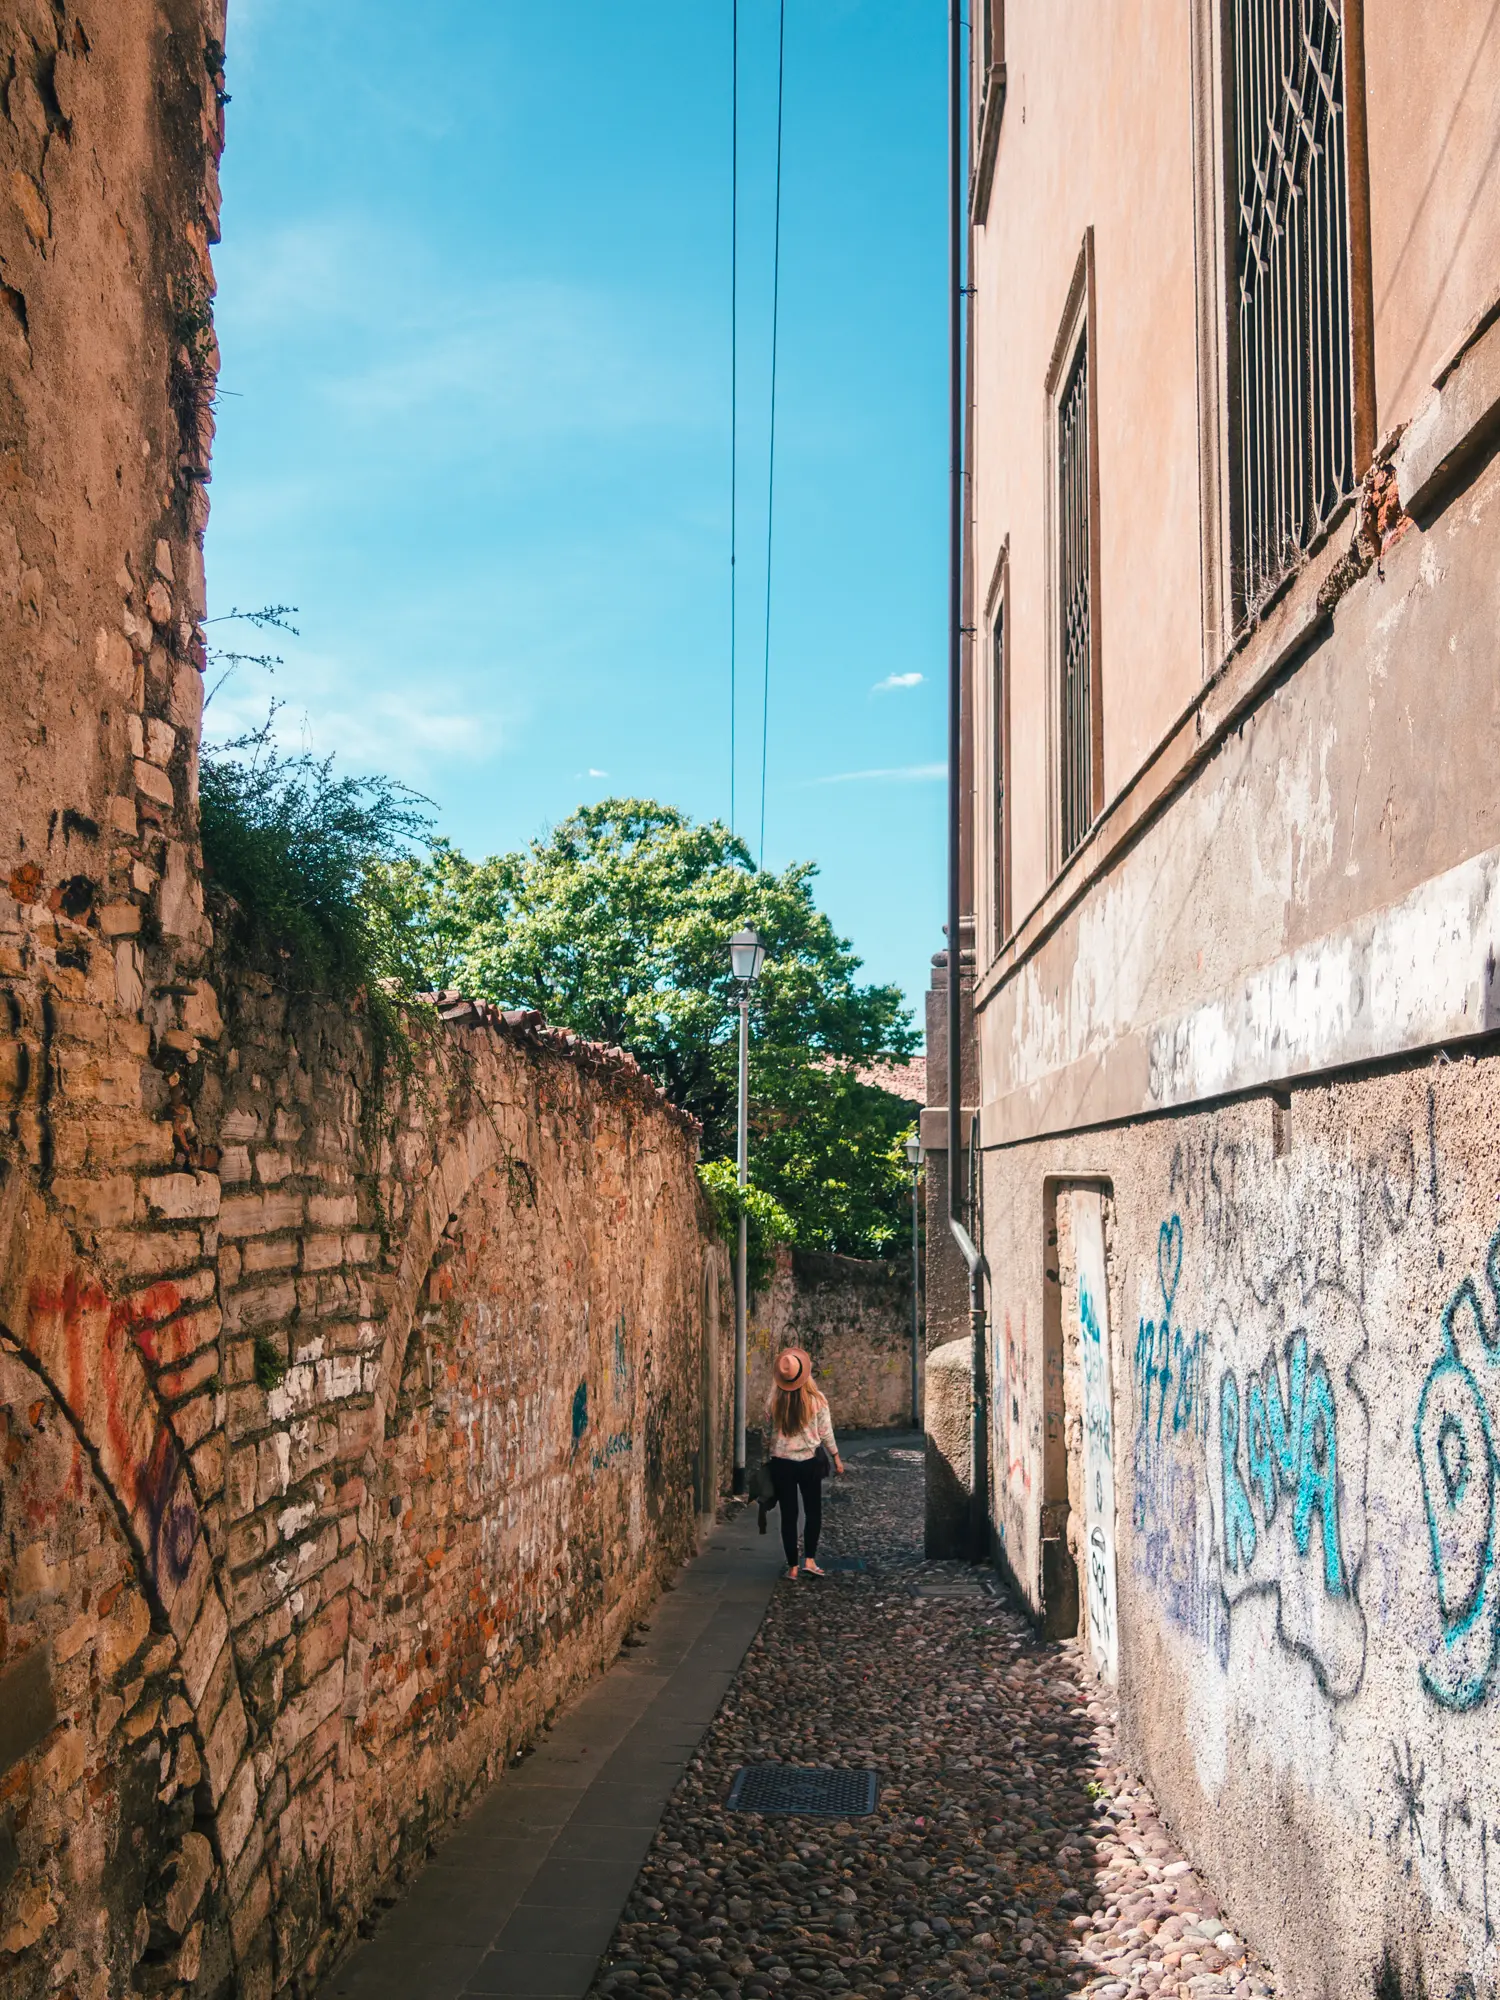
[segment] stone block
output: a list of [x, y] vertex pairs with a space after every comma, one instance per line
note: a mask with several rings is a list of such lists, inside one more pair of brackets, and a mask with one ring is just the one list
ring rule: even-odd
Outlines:
[[110, 1231], [99, 1238], [99, 1253], [105, 1261], [120, 1268], [129, 1279], [136, 1279], [183, 1272], [197, 1264], [201, 1253], [201, 1240], [196, 1231], [158, 1228], [125, 1234]]
[[52, 1183], [52, 1194], [60, 1206], [72, 1213], [81, 1226], [97, 1229], [117, 1229], [133, 1220], [136, 1200], [136, 1182], [130, 1175], [116, 1174], [93, 1179], [60, 1174]]
[[242, 1851], [256, 1817], [257, 1797], [253, 1762], [247, 1755], [240, 1762], [229, 1782], [219, 1808], [217, 1826], [226, 1866], [232, 1866]]
[[227, 1294], [224, 1300], [224, 1321], [230, 1332], [241, 1332], [277, 1324], [285, 1319], [295, 1310], [297, 1302], [296, 1287], [292, 1279], [260, 1285], [244, 1285]]
[[[214, 1428], [216, 1420], [216, 1397], [212, 1387], [203, 1394], [179, 1404], [170, 1412], [173, 1431], [184, 1451], [191, 1455]], [[216, 1370], [217, 1355], [209, 1355], [193, 1365], [197, 1368], [205, 1358]]]
[[308, 1200], [308, 1219], [310, 1224], [321, 1229], [341, 1229], [356, 1224], [358, 1220], [358, 1200], [354, 1194], [311, 1195]]
[[125, 901], [103, 905], [98, 912], [100, 934], [109, 939], [126, 936], [135, 936], [141, 931], [142, 911], [138, 905]]
[[231, 1916], [231, 1934], [237, 1958], [245, 1958], [266, 1923], [270, 1910], [270, 1887], [267, 1875], [262, 1871], [255, 1875]]
[[232, 1239], [270, 1234], [277, 1231], [299, 1228], [303, 1220], [303, 1197], [294, 1191], [278, 1191], [274, 1193], [238, 1195], [225, 1200], [220, 1211], [220, 1228], [223, 1235]]
[[170, 809], [175, 803], [172, 781], [168, 775], [144, 759], [138, 758], [134, 760], [134, 779], [137, 792], [156, 803]]
[[232, 1687], [210, 1731], [204, 1747], [205, 1766], [212, 1796], [216, 1804], [225, 1794], [247, 1740], [248, 1730], [238, 1687]]
[[247, 1275], [273, 1270], [291, 1270], [297, 1265], [300, 1254], [300, 1244], [298, 1240], [283, 1237], [268, 1239], [250, 1239], [245, 1242], [243, 1252], [243, 1267]]
[[221, 1208], [221, 1188], [217, 1174], [202, 1172], [180, 1172], [149, 1179], [142, 1184], [149, 1209], [171, 1220], [219, 1215]]
[[223, 1604], [216, 1590], [210, 1590], [205, 1597], [195, 1622], [183, 1645], [181, 1667], [188, 1698], [196, 1709], [201, 1706], [206, 1689], [228, 1639], [228, 1621]]
[[135, 1657], [150, 1632], [150, 1611], [143, 1596], [133, 1589], [128, 1590], [118, 1608], [101, 1624], [96, 1643], [96, 1659], [101, 1679], [111, 1682]]
[[52, 1681], [52, 1648], [39, 1644], [0, 1667], [0, 1775], [7, 1773], [43, 1741], [58, 1719]]

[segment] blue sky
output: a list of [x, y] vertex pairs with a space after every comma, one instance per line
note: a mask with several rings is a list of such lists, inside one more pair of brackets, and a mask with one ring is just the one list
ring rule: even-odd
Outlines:
[[[409, 782], [436, 801], [440, 829], [474, 856], [518, 846], [587, 798], [652, 795], [702, 817], [729, 815], [729, 1], [429, 0], [232, 0], [218, 322], [223, 365], [208, 558], [211, 614], [281, 600], [300, 608], [275, 678], [244, 668], [220, 690], [206, 717], [210, 736], [261, 720], [277, 695], [282, 739]], [[766, 862], [818, 861], [823, 905], [877, 978], [898, 980], [918, 1007], [942, 921], [945, 591], [944, 211], [945, 9], [940, 0], [788, 0]], [[741, 0], [741, 120], [738, 825], [755, 845], [759, 813], [777, 0]], [[220, 624], [210, 638], [257, 652], [267, 641]]]

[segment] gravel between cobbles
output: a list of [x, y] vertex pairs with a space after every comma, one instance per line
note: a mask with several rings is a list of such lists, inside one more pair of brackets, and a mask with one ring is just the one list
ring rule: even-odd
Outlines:
[[[1174, 1846], [1144, 1790], [1116, 1762], [1112, 1707], [1082, 1668], [1077, 1644], [1044, 1644], [1007, 1598], [920, 1599], [916, 1587], [973, 1578], [961, 1565], [923, 1562], [921, 1440], [848, 1440], [849, 1479], [829, 1486], [822, 1551], [864, 1557], [868, 1573], [779, 1583], [765, 1622], [692, 1766], [674, 1794], [591, 1991], [603, 1995], [715, 1992], [724, 1996], [925, 1995], [1092, 1995], [1094, 2000], [1134, 2000], [1137, 1995], [1272, 1996], [1275, 1981], [1222, 1920], [1214, 1898]], [[738, 1767], [767, 1761], [877, 1769], [882, 1784], [875, 1814], [840, 1821], [727, 1813], [724, 1803]]]

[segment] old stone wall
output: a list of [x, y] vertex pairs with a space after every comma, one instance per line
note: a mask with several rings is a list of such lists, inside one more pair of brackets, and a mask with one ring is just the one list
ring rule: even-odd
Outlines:
[[205, 913], [196, 819], [205, 528], [216, 353], [210, 311], [224, 84], [219, 0], [16, 0], [0, 20], [0, 676], [8, 726], [0, 761], [0, 872], [0, 1988], [8, 1997], [303, 1991], [450, 1814], [612, 1653], [713, 1504], [728, 1418], [719, 1293], [727, 1264], [700, 1211], [694, 1130], [620, 1054], [455, 1000], [411, 1032], [226, 966]]
[[751, 1299], [747, 1328], [747, 1411], [752, 1429], [761, 1424], [775, 1356], [785, 1346], [801, 1346], [811, 1355], [817, 1379], [828, 1394], [835, 1424], [851, 1429], [895, 1427], [911, 1423], [911, 1282], [909, 1258], [904, 1264], [782, 1249], [770, 1285]]
[[404, 1078], [359, 1015], [249, 979], [224, 984], [224, 1023], [200, 1048], [179, 1124], [192, 1130], [199, 1166], [135, 1178], [130, 1209], [107, 1231], [64, 1230], [37, 1200], [9, 1277], [0, 1345], [9, 1451], [0, 1482], [6, 1604], [0, 1711], [20, 1716], [5, 1747], [9, 1853], [0, 1909], [9, 1991], [42, 1993], [64, 1942], [101, 1993], [150, 1984], [271, 1992], [316, 1972], [439, 1827], [619, 1645], [712, 1506], [726, 1372], [711, 1353], [723, 1256], [705, 1229], [694, 1172], [695, 1134], [629, 1063], [536, 1025], [453, 1005]]
[[[993, 1270], [996, 1509], [1009, 1562], [1039, 1612], [1046, 1597], [1039, 1531], [1056, 1496], [1080, 1575], [1081, 1627], [1096, 1654], [1083, 1470], [1090, 1324], [1102, 1330], [1112, 1372], [1110, 1558], [1124, 1739], [1174, 1823], [1294, 1995], [1473, 1994], [1496, 1957], [1494, 1861], [1500, 1806], [1491, 1757], [1499, 1667], [1496, 1354], [1500, 1352], [1500, 1188], [1490, 1136], [1497, 1069], [1490, 1055], [1299, 1087], [1289, 1095], [989, 1155], [985, 1205]], [[1102, 1214], [1106, 1238], [1104, 1294], [1083, 1306], [1075, 1196]], [[1038, 1251], [1049, 1213], [1057, 1218], [1051, 1265]], [[1060, 1427], [1067, 1448], [1060, 1478], [1048, 1455]]]

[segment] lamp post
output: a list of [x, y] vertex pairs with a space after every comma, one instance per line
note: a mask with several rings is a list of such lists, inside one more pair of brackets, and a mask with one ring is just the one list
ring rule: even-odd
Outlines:
[[905, 1150], [912, 1174], [912, 1319], [910, 1367], [911, 1373], [911, 1400], [914, 1429], [921, 1426], [919, 1391], [920, 1315], [919, 1192], [923, 1150], [919, 1128], [906, 1139]]
[[[732, 974], [739, 988], [739, 1046], [737, 1128], [737, 1176], [740, 1189], [748, 1186], [748, 1045], [751, 988], [759, 978], [766, 950], [753, 926], [748, 925], [733, 936], [729, 943]], [[733, 1492], [744, 1493], [746, 1476], [747, 1287], [747, 1218], [742, 1206], [738, 1224], [735, 1318], [734, 1438]]]

